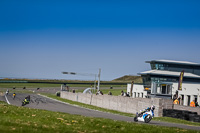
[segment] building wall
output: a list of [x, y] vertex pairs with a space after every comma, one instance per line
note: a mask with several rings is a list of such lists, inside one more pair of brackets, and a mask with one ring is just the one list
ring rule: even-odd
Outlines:
[[[132, 93], [132, 97], [134, 98], [138, 97], [145, 98], [147, 97], [147, 91], [144, 91], [144, 89], [143, 85], [134, 84], [133, 87]], [[129, 92], [130, 95], [131, 85], [131, 84], [127, 84], [127, 94]]]
[[[178, 93], [180, 97], [181, 96], [184, 95], [183, 104], [181, 104], [187, 106], [188, 104], [188, 96], [190, 96], [190, 100], [189, 100], [191, 103], [192, 99], [193, 101], [196, 95], [198, 103], [200, 103], [200, 84], [194, 83], [183, 83], [182, 86], [182, 90], [180, 91], [181, 90], [177, 91], [180, 93]], [[175, 93], [178, 87], [178, 83], [173, 83], [172, 92], [172, 94], [176, 94]]]
[[[179, 93], [178, 93], [180, 97], [184, 96], [184, 99], [181, 100], [181, 105], [188, 106], [192, 100], [194, 100], [195, 97], [197, 97], [197, 101], [200, 105], [200, 84], [196, 83], [182, 83], [182, 88], [181, 92], [179, 89]], [[144, 89], [143, 85], [134, 84], [133, 86], [132, 95], [133, 98], [139, 97], [143, 98], [146, 98], [147, 94], [147, 91], [144, 91]], [[175, 94], [178, 88], [178, 83], [176, 82], [177, 83], [172, 83], [172, 97]], [[130, 92], [131, 88], [131, 84], [127, 84], [127, 92], [131, 93]], [[143, 97], [142, 96], [143, 93]], [[189, 97], [189, 101], [188, 99]], [[138, 95], [139, 93], [139, 96]]]
[[[108, 109], [115, 110], [123, 112], [136, 114], [136, 112], [137, 112], [153, 105], [155, 105], [156, 109], [155, 110], [155, 117], [162, 116], [162, 109], [169, 106], [171, 109], [172, 105], [172, 101], [168, 100], [164, 100], [159, 98], [150, 98], [152, 99], [144, 98], [133, 98], [120, 96], [102, 95], [98, 95], [78, 93], [74, 93], [63, 91], [61, 91], [61, 97], [64, 98], [74, 101], [75, 101], [79, 102], [96, 106]], [[162, 103], [164, 102], [165, 104]]]

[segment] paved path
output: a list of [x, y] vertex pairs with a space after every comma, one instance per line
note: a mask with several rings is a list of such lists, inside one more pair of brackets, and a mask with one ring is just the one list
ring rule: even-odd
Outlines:
[[[53, 111], [63, 112], [71, 114], [83, 115], [84, 116], [95, 117], [106, 118], [116, 120], [133, 122], [133, 118], [131, 117], [124, 116], [98, 111], [93, 110], [84, 108], [78, 106], [74, 106], [69, 104], [60, 102], [55, 100], [50, 99], [46, 97], [34, 94], [30, 94], [31, 98], [30, 104], [27, 104], [26, 107], [34, 108], [39, 109], [43, 109]], [[195, 126], [191, 126], [178, 124], [163, 122], [153, 121], [153, 120], [148, 124], [153, 125], [163, 126], [172, 127], [176, 127], [186, 129], [199, 130], [200, 132], [200, 127]], [[13, 105], [20, 106], [22, 101], [28, 94], [23, 94], [17, 94], [15, 99], [13, 101], [12, 94], [9, 94], [7, 97], [8, 101]], [[0, 100], [4, 99], [5, 101], [5, 96], [3, 99], [1, 96]], [[144, 123], [139, 123], [142, 124], [146, 124]]]

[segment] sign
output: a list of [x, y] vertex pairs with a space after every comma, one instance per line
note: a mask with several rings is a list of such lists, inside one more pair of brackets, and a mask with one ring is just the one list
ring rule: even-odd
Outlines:
[[184, 70], [182, 70], [182, 72], [180, 74], [178, 87], [178, 90], [182, 90], [182, 83], [184, 74]]

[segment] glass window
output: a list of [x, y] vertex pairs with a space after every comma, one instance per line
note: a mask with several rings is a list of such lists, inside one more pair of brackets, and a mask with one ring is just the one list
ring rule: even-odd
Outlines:
[[156, 69], [155, 66], [155, 64], [151, 64], [151, 68], [152, 70]]
[[196, 74], [200, 75], [200, 70], [196, 69], [194, 69], [194, 74]]
[[155, 67], [158, 71], [159, 67], [158, 64], [155, 64]]

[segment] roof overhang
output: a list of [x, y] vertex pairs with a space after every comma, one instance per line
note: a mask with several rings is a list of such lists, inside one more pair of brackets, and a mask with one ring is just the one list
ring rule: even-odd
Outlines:
[[[167, 71], [161, 70], [149, 70], [151, 71], [147, 71], [143, 72], [137, 74], [142, 75], [155, 75], [160, 76], [158, 75], [162, 76], [166, 76], [179, 77], [180, 76], [180, 72]], [[196, 78], [200, 79], [200, 76], [199, 75], [195, 75], [195, 74], [185, 72], [184, 75], [184, 77], [191, 78]]]
[[188, 65], [195, 66], [200, 66], [200, 64], [199, 63], [195, 63], [186, 61], [181, 61], [167, 60], [153, 60], [149, 61], [146, 61], [146, 63], [161, 63], [174, 64]]

